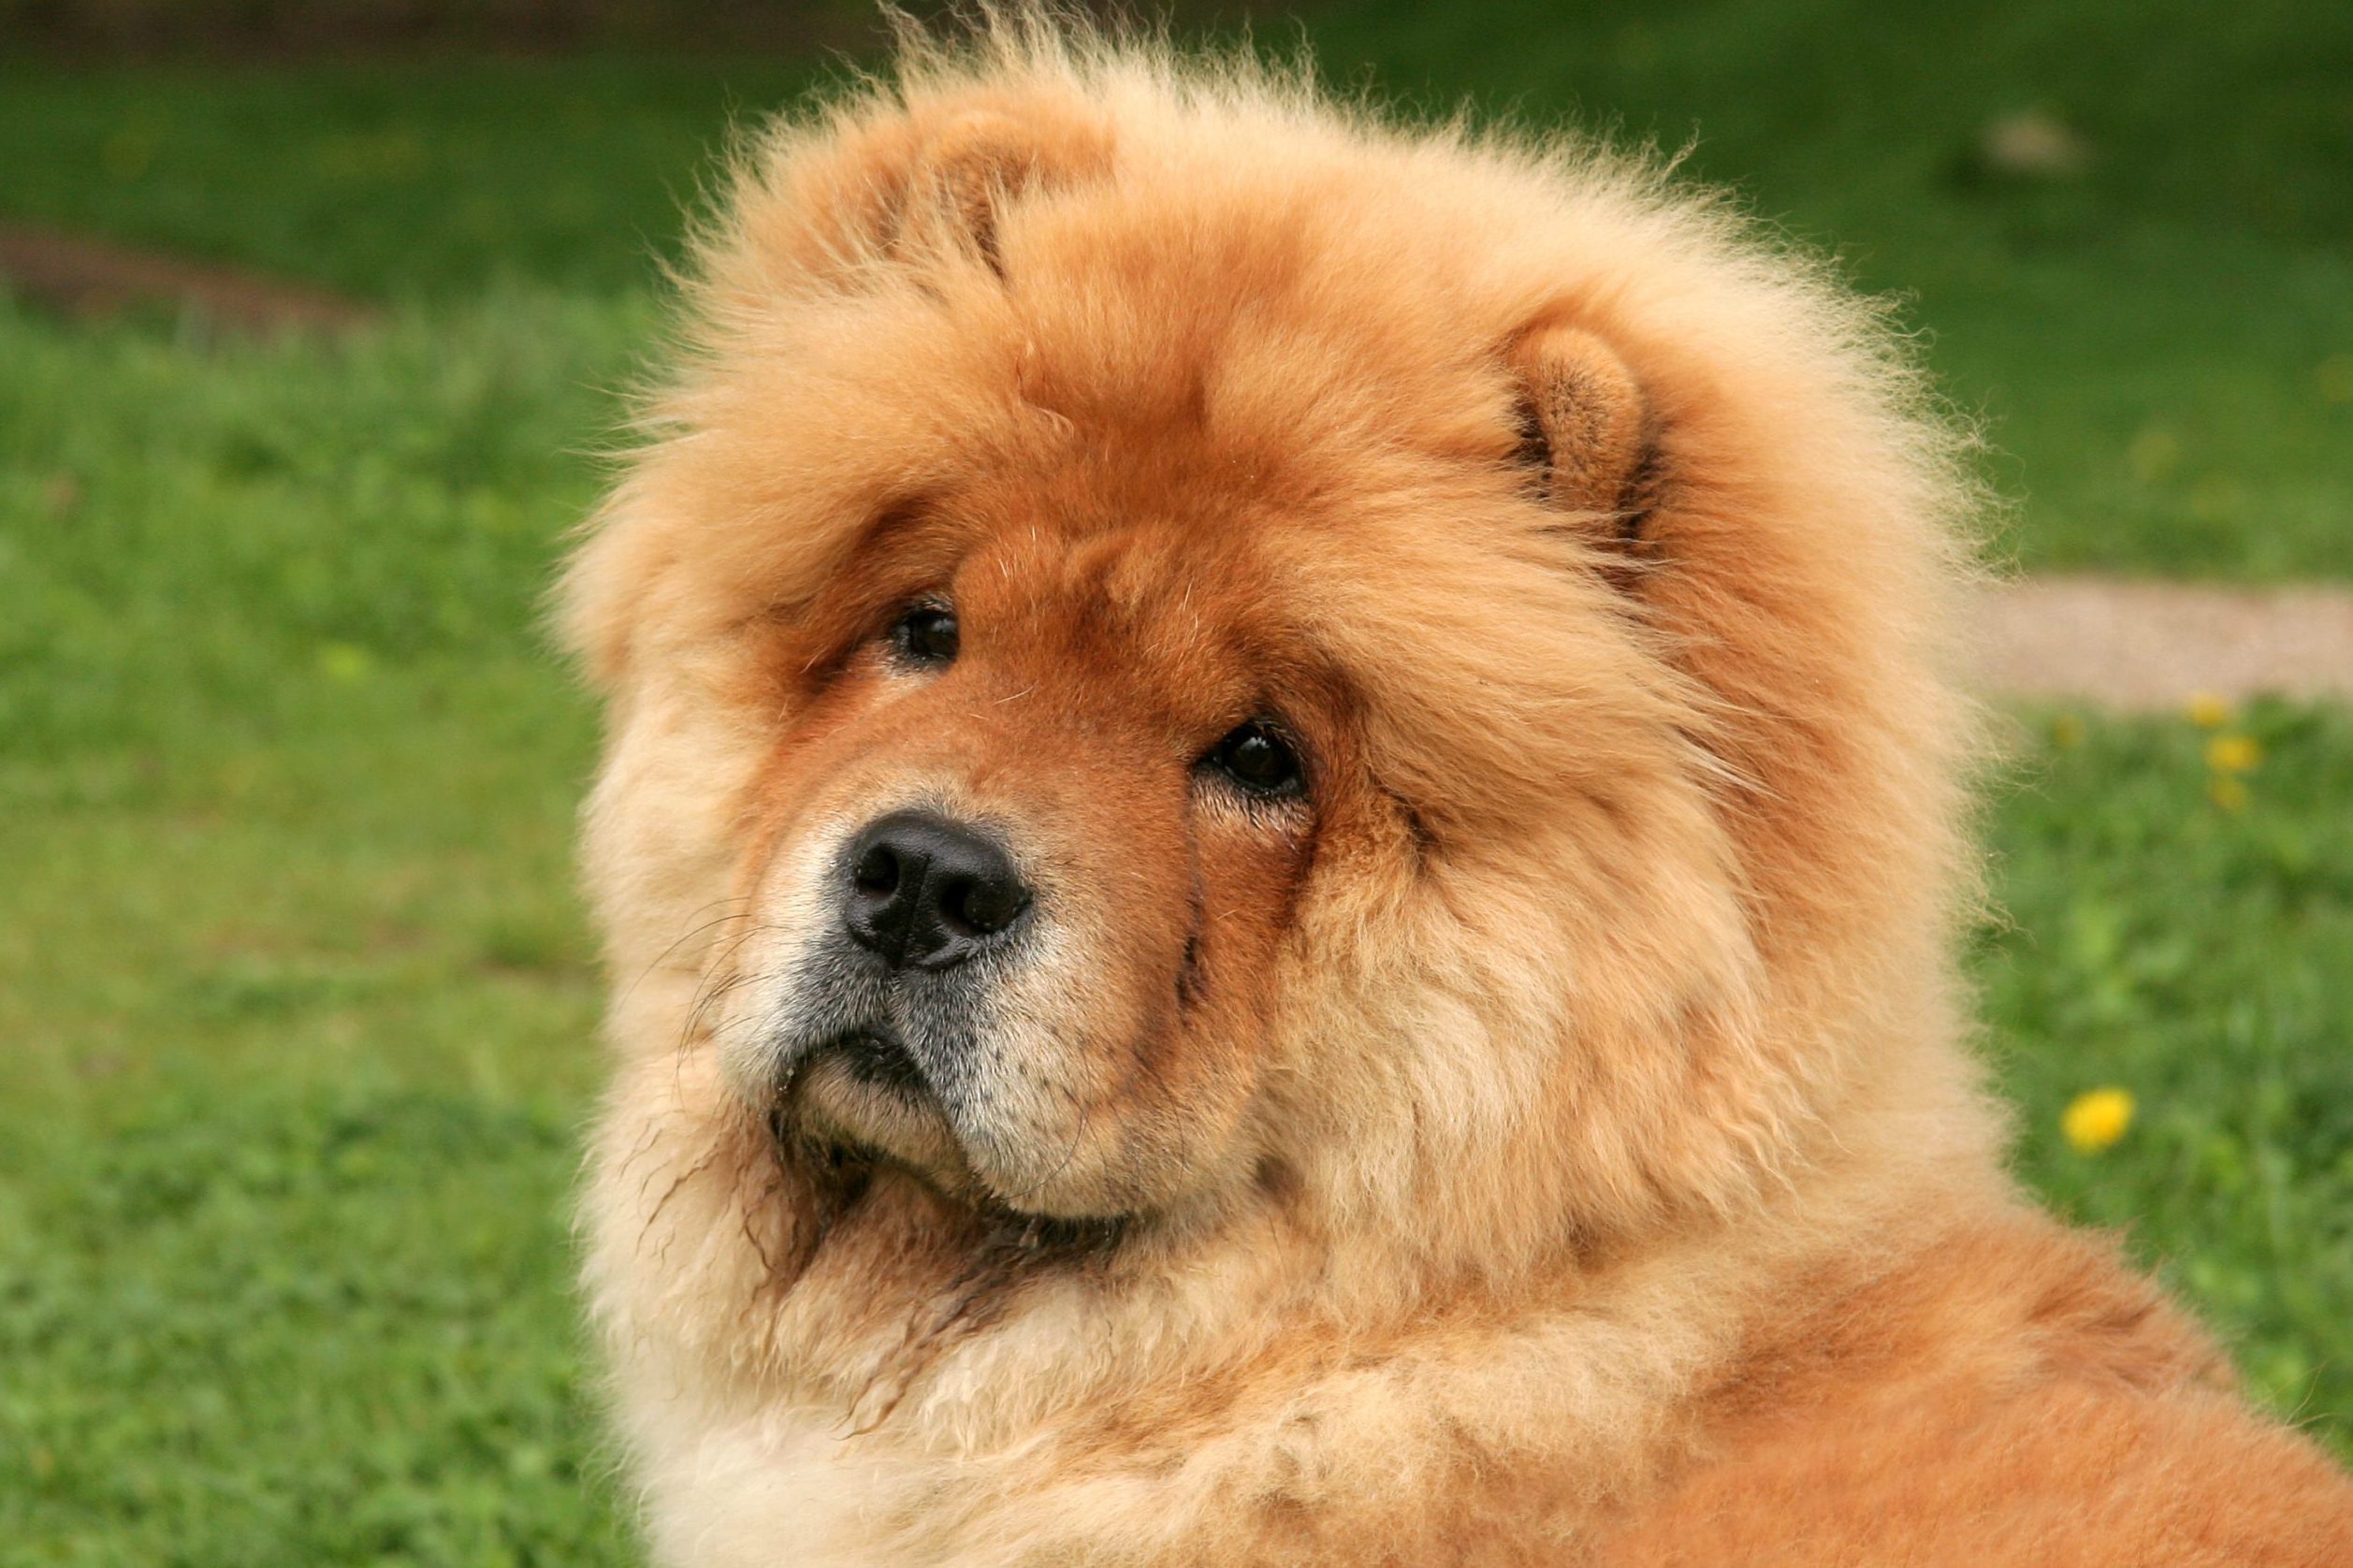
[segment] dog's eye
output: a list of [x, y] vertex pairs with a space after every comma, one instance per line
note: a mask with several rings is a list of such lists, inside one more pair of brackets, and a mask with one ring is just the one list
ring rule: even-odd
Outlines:
[[1298, 794], [1303, 791], [1303, 778], [1297, 752], [1273, 725], [1266, 720], [1252, 720], [1228, 733], [1203, 760], [1252, 794], [1271, 796]]
[[936, 667], [951, 663], [959, 652], [960, 635], [957, 618], [951, 610], [935, 602], [922, 602], [908, 607], [893, 626], [888, 636], [892, 646], [903, 660], [912, 664]]

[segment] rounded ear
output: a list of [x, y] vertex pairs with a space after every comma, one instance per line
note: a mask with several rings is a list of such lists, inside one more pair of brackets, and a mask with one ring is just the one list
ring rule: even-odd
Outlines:
[[1082, 149], [1067, 144], [1052, 145], [1030, 134], [1032, 129], [1002, 113], [980, 109], [956, 117], [939, 129], [928, 149], [926, 174], [929, 190], [909, 204], [901, 233], [902, 241], [916, 240], [927, 223], [936, 239], [970, 247], [1001, 274], [996, 238], [1000, 205], [1017, 198], [1032, 186], [1075, 176]]
[[1632, 372], [1613, 349], [1593, 334], [1575, 327], [1548, 327], [1531, 331], [1517, 341], [1510, 355], [1520, 383], [1524, 459], [1542, 472], [1545, 499], [1562, 511], [1591, 515], [1597, 522], [1596, 536], [1623, 543], [1637, 539], [1648, 503], [1645, 494], [1651, 459], [1649, 407]]
[[917, 107], [829, 128], [829, 134], [807, 139], [790, 137], [774, 145], [754, 185], [736, 200], [745, 249], [775, 283], [789, 282], [784, 272], [834, 285], [846, 281], [871, 260], [914, 261], [947, 251], [963, 251], [1002, 272], [997, 242], [1005, 211], [1024, 195], [1099, 176], [1110, 167], [1112, 138], [1099, 115], [1080, 105], [1033, 97], [1003, 109], [971, 101]]

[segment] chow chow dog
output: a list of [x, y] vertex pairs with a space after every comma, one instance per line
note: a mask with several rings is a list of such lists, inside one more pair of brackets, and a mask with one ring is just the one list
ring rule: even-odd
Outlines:
[[2353, 1564], [2353, 1494], [2317, 1448], [2240, 1401], [2222, 1355], [2102, 1240], [2061, 1228], [2017, 1193], [1968, 1050], [1953, 937], [1971, 897], [1965, 786], [1973, 723], [1945, 674], [1972, 500], [1943, 420], [1875, 309], [1643, 160], [1532, 137], [1392, 126], [1282, 70], [1195, 61], [1017, 13], [952, 43], [908, 39], [893, 70], [767, 134], [701, 238], [687, 280], [689, 341], [562, 588], [567, 632], [608, 706], [607, 753], [586, 816], [586, 874], [609, 947], [616, 1079], [591, 1153], [587, 1279], [657, 1558], [667, 1564]]

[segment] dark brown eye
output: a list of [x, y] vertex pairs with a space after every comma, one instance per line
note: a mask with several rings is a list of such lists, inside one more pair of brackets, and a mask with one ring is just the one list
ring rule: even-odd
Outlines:
[[1252, 720], [1228, 733], [1204, 759], [1206, 764], [1216, 769], [1250, 793], [1264, 796], [1295, 795], [1303, 792], [1304, 785], [1300, 761], [1292, 746], [1273, 724], [1266, 720]]
[[957, 619], [951, 609], [934, 602], [922, 602], [906, 609], [889, 632], [889, 641], [901, 659], [911, 664], [927, 667], [942, 667], [953, 661], [959, 650], [960, 636]]

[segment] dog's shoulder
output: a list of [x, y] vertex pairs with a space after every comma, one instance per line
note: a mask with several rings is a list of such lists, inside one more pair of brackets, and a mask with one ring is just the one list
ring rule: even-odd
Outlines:
[[1890, 1268], [1828, 1271], [1792, 1294], [1811, 1303], [1759, 1334], [1712, 1402], [1715, 1418], [1684, 1473], [1627, 1517], [1598, 1559], [1615, 1568], [1686, 1563], [2116, 1564], [2318, 1564], [2353, 1561], [2353, 1487], [2307, 1438], [2258, 1417], [2232, 1393], [2230, 1364], [2213, 1342], [2102, 1239], [2022, 1211], [1957, 1227]]

